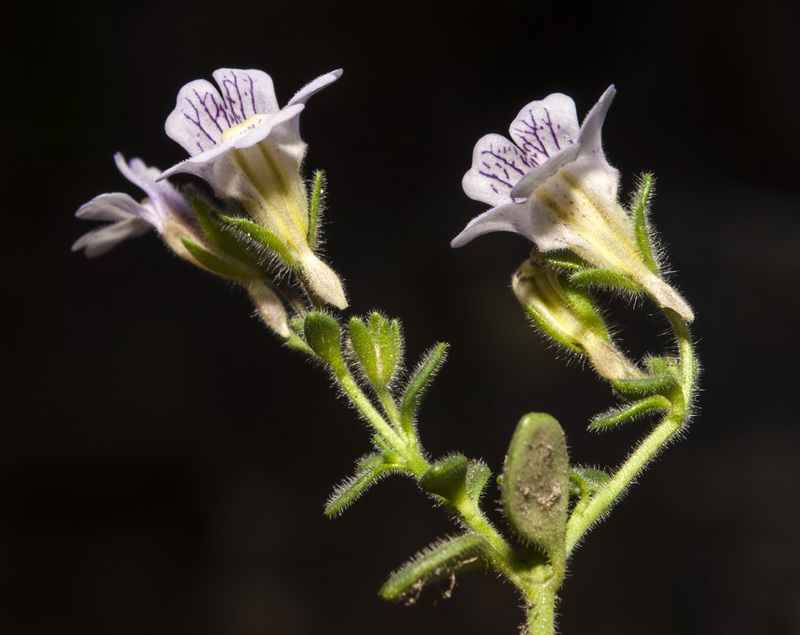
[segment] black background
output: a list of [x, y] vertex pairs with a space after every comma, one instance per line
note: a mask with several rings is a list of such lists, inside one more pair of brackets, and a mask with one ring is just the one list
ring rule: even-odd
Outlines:
[[[189, 5], [140, 2], [112, 9], [103, 1], [17, 6], [3, 19], [5, 139], [10, 139], [4, 178], [3, 420], [0, 439], [0, 632], [12, 634], [513, 633], [522, 616], [513, 590], [490, 575], [460, 576], [452, 600], [428, 590], [412, 608], [382, 604], [376, 593], [388, 573], [426, 543], [456, 529], [405, 479], [386, 480], [335, 521], [321, 516], [328, 491], [369, 447], [365, 431], [322, 373], [279, 345], [257, 322], [240, 292], [172, 257], [153, 236], [125, 244], [94, 262], [68, 249], [92, 225], [72, 218], [74, 210], [100, 192], [133, 190], [112, 165], [116, 150], [166, 169], [185, 155], [162, 131], [179, 87], [220, 67], [259, 68], [272, 74], [281, 103], [314, 77], [341, 66], [344, 77], [311, 100], [302, 118], [308, 168], [325, 168], [329, 178], [326, 256], [346, 281], [354, 315], [377, 308], [404, 321], [412, 360], [437, 340], [451, 342], [451, 356], [422, 411], [422, 438], [434, 456], [457, 450], [499, 467], [516, 420], [530, 410], [550, 412], [564, 424], [575, 463], [615, 464], [645, 426], [598, 436], [584, 432], [587, 419], [613, 403], [606, 389], [578, 363], [566, 363], [530, 331], [508, 287], [509, 275], [528, 252], [524, 239], [499, 233], [453, 251], [447, 243], [484, 206], [467, 199], [459, 188], [476, 139], [489, 132], [503, 133], [523, 104], [559, 90], [574, 97], [581, 117], [611, 82], [619, 91], [604, 129], [605, 149], [630, 189], [637, 174], [650, 169], [659, 178], [654, 217], [677, 273], [675, 280], [695, 308], [704, 389], [690, 435], [664, 455], [574, 555], [560, 606], [562, 633], [800, 633], [797, 378], [798, 177], [798, 11], [789, 0], [731, 3], [689, 1], [618, 4], [522, 3], [213, 3], [202, 0]], [[612, 298], [610, 312], [637, 330], [626, 345], [638, 355], [667, 343], [663, 323], [654, 327]]]

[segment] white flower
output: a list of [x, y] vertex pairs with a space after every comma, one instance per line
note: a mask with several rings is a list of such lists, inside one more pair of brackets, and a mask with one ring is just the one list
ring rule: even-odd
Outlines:
[[338, 70], [319, 77], [299, 91], [283, 108], [279, 107], [270, 76], [258, 70], [219, 69], [212, 74], [220, 89], [204, 79], [192, 81], [180, 90], [175, 108], [166, 121], [166, 133], [190, 154], [189, 158], [166, 171], [161, 178], [177, 173], [195, 174], [207, 181], [218, 196], [237, 199], [253, 220], [274, 235], [284, 244], [292, 260], [285, 264], [298, 268], [315, 293], [340, 309], [347, 306], [341, 282], [334, 272], [314, 254], [309, 246], [309, 220], [308, 195], [300, 170], [307, 147], [299, 134], [299, 116], [308, 98], [337, 79], [342, 71]]
[[144, 191], [147, 196], [141, 203], [124, 193], [111, 193], [99, 195], [79, 208], [75, 215], [80, 218], [90, 220], [110, 221], [111, 224], [90, 231], [73, 244], [72, 251], [83, 249], [88, 257], [95, 257], [104, 254], [124, 240], [140, 236], [154, 228], [163, 236], [167, 235], [174, 226], [190, 223], [193, 216], [188, 204], [180, 193], [167, 181], [155, 182], [162, 172], [156, 168], [146, 166], [141, 159], [135, 158], [127, 164], [122, 155], [117, 153], [114, 158], [119, 171], [132, 183]]
[[594, 266], [624, 275], [644, 288], [661, 306], [671, 308], [689, 322], [693, 319], [692, 309], [677, 292], [648, 268], [637, 245], [632, 219], [618, 201], [619, 172], [606, 161], [601, 142], [601, 128], [616, 91], [610, 86], [579, 127], [574, 101], [566, 95], [557, 93], [526, 105], [511, 124], [510, 135], [514, 142], [496, 134], [485, 135], [475, 146], [472, 166], [463, 179], [464, 192], [471, 198], [490, 204], [493, 208], [472, 220], [451, 243], [453, 247], [460, 247], [478, 236], [495, 231], [516, 232], [534, 242], [540, 251], [570, 250]]

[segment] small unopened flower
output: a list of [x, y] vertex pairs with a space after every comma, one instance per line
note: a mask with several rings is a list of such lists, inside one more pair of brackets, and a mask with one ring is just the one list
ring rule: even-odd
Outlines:
[[579, 288], [568, 285], [554, 269], [540, 266], [528, 259], [521, 265], [512, 278], [512, 287], [519, 302], [546, 335], [570, 350], [587, 355], [600, 375], [611, 380], [640, 378], [645, 376], [615, 346], [601, 315], [588, 293]]
[[607, 162], [601, 143], [601, 127], [616, 92], [613, 86], [608, 88], [580, 127], [573, 99], [558, 93], [526, 105], [511, 124], [510, 133], [513, 142], [498, 134], [486, 135], [479, 140], [473, 152], [473, 165], [463, 178], [463, 188], [468, 197], [495, 206], [471, 221], [452, 242], [453, 247], [462, 246], [478, 236], [495, 231], [515, 232], [529, 238], [541, 252], [570, 250], [595, 267], [623, 275], [644, 288], [660, 306], [671, 308], [689, 322], [694, 318], [691, 308], [677, 292], [648, 267], [637, 243], [632, 218], [618, 201], [619, 172]]
[[219, 197], [237, 199], [253, 221], [269, 232], [281, 245], [280, 254], [288, 266], [295, 268], [318, 296], [337, 307], [344, 308], [347, 304], [341, 282], [332, 269], [315, 255], [309, 245], [310, 219], [307, 188], [301, 174], [301, 166], [307, 147], [299, 134], [299, 116], [308, 98], [341, 76], [341, 69], [321, 76], [300, 90], [283, 108], [279, 107], [270, 76], [259, 70], [218, 69], [213, 75], [218, 87], [205, 80], [193, 80], [180, 90], [175, 108], [166, 121], [166, 133], [190, 154], [189, 158], [166, 171], [161, 178], [177, 173], [195, 174], [207, 181]]

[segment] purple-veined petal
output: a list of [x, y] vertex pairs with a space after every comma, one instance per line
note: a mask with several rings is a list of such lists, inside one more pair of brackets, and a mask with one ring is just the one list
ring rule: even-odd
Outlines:
[[253, 69], [245, 70], [224, 68], [216, 70], [212, 75], [217, 84], [230, 112], [234, 113], [238, 121], [235, 123], [241, 123], [255, 114], [269, 114], [278, 112], [279, 107], [271, 77], [265, 72]]
[[533, 167], [524, 153], [510, 141], [501, 135], [490, 134], [480, 138], [473, 151], [472, 166], [462, 180], [463, 189], [470, 198], [495, 206], [506, 204], [511, 201], [511, 191], [519, 180]]
[[124, 240], [141, 236], [153, 228], [151, 224], [139, 217], [132, 217], [92, 230], [77, 240], [72, 246], [72, 251], [77, 251], [84, 248], [86, 256], [92, 258], [102, 255]]
[[560, 93], [554, 93], [541, 100], [531, 102], [521, 110], [511, 125], [509, 131], [511, 137], [527, 156], [532, 166], [539, 166], [577, 140], [579, 133], [579, 124], [574, 101], [569, 97]]

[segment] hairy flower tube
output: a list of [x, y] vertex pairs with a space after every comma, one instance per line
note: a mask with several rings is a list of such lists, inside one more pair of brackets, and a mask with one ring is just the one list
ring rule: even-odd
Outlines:
[[220, 89], [205, 80], [195, 80], [185, 85], [179, 92], [176, 107], [166, 121], [166, 133], [190, 154], [189, 158], [166, 171], [161, 178], [180, 172], [200, 176], [211, 185], [218, 197], [236, 199], [254, 222], [261, 226], [281, 246], [276, 255], [289, 267], [299, 272], [304, 282], [323, 300], [339, 308], [345, 308], [347, 303], [341, 281], [332, 269], [315, 254], [310, 246], [310, 218], [307, 188], [301, 174], [301, 166], [307, 147], [299, 134], [299, 116], [308, 98], [341, 76], [341, 69], [321, 76], [300, 90], [283, 108], [279, 107], [270, 75], [258, 70], [219, 69], [212, 74]]
[[463, 188], [468, 197], [495, 206], [471, 221], [450, 244], [459, 247], [484, 234], [496, 231], [516, 232], [530, 239], [541, 252], [569, 250], [597, 268], [609, 270], [626, 277], [644, 289], [660, 306], [672, 309], [688, 322], [693, 321], [693, 312], [685, 300], [648, 265], [637, 243], [633, 219], [618, 201], [619, 172], [607, 162], [601, 143], [601, 128], [616, 91], [610, 86], [579, 127], [574, 101], [566, 95], [555, 93], [539, 101], [533, 101], [522, 109], [510, 126], [511, 141], [498, 134], [489, 134], [480, 139], [474, 149], [472, 167], [463, 178]]
[[154, 228], [159, 233], [169, 248], [180, 257], [201, 268], [239, 283], [248, 291], [258, 313], [267, 325], [284, 339], [290, 335], [287, 315], [283, 304], [264, 279], [264, 275], [247, 257], [240, 257], [214, 243], [203, 230], [194, 211], [184, 196], [166, 180], [160, 180], [161, 173], [159, 169], [147, 166], [141, 159], [135, 158], [128, 163], [118, 152], [115, 157], [116, 166], [126, 178], [146, 193], [146, 197], [141, 203], [124, 193], [101, 194], [79, 208], [76, 214], [80, 219], [110, 221], [108, 225], [90, 231], [75, 242], [72, 247], [73, 252], [83, 249], [89, 258], [104, 254], [126, 239], [140, 236]]

